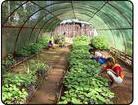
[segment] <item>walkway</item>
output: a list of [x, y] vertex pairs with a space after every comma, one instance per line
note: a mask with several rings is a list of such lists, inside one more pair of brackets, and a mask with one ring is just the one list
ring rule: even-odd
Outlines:
[[[48, 75], [47, 79], [43, 82], [43, 84], [36, 92], [32, 98], [27, 104], [56, 104], [58, 92], [59, 92], [59, 84], [60, 82], [63, 78], [68, 66], [67, 61], [67, 56], [69, 52], [69, 48], [55, 48], [57, 49], [44, 50], [36, 57], [32, 58], [35, 59], [39, 59], [43, 61], [48, 63], [48, 64], [52, 66], [52, 68], [48, 74]], [[131, 68], [129, 68], [126, 66], [121, 62], [118, 63], [122, 66], [123, 66], [125, 72], [125, 76], [124, 81], [121, 85], [118, 85], [110, 89], [115, 93], [115, 97], [113, 99], [113, 103], [116, 104], [129, 104], [132, 100], [132, 94], [133, 90], [132, 83], [133, 77], [132, 75], [133, 73]], [[23, 71], [23, 64], [19, 65], [21, 66], [17, 66], [15, 71]]]
[[114, 87], [111, 89], [115, 94], [116, 95], [113, 100], [114, 103], [117, 104], [130, 104], [132, 100], [133, 96], [132, 95], [133, 90], [133, 86], [132, 82], [133, 84], [133, 79], [132, 68], [127, 67], [127, 66], [120, 62], [118, 63], [123, 67], [125, 72], [125, 76], [124, 80], [122, 84]]
[[40, 87], [36, 92], [28, 104], [55, 104], [57, 100], [57, 96], [59, 91], [59, 84], [63, 77], [65, 72], [67, 69], [67, 57], [69, 50], [69, 48], [57, 48], [55, 49], [51, 49], [47, 51], [45, 50], [43, 50], [41, 54], [39, 54], [37, 58], [39, 58], [39, 59], [47, 61], [47, 63], [51, 65], [52, 67], [52, 68], [48, 73], [47, 79], [44, 81], [43, 82], [42, 86], [40, 86]]
[[[119, 85], [114, 86], [116, 87], [111, 88], [111, 91], [115, 93], [115, 97], [113, 99], [113, 103], [116, 104], [127, 104], [131, 103], [133, 96], [132, 98], [133, 87], [133, 83], [132, 85], [133, 81], [133, 72], [132, 68], [131, 68], [123, 63], [119, 60], [115, 59], [117, 60], [117, 64], [118, 63], [124, 68], [125, 76], [123, 83]], [[107, 52], [106, 51], [102, 53], [105, 55], [106, 56], [112, 56]]]

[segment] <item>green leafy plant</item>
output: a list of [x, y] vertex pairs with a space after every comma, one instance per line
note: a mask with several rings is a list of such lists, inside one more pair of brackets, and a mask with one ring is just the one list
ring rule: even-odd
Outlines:
[[55, 35], [54, 38], [53, 38], [55, 43], [58, 44], [60, 45], [58, 46], [62, 46], [60, 47], [64, 46], [65, 42], [65, 36], [63, 35]]
[[24, 88], [20, 90], [15, 84], [4, 84], [2, 87], [3, 92], [2, 93], [2, 99], [5, 104], [12, 104], [10, 103], [17, 104], [23, 104], [24, 103], [26, 98], [28, 94]]
[[51, 38], [47, 36], [43, 36], [45, 37], [40, 38], [37, 43], [41, 44], [42, 46], [43, 47], [47, 47], [47, 44], [50, 39]]
[[25, 56], [29, 56], [33, 54], [35, 54], [40, 51], [41, 51], [42, 48], [46, 47], [49, 39], [49, 37], [43, 37], [39, 39], [37, 43], [30, 43], [29, 45], [25, 46], [19, 51], [17, 53], [18, 55]]
[[36, 79], [35, 75], [31, 75], [31, 73], [29, 74], [16, 74], [16, 75], [13, 73], [8, 73], [2, 77], [4, 77], [4, 84], [16, 84], [14, 85], [21, 87], [19, 86], [26, 87], [30, 84], [33, 83], [35, 83]]
[[41, 48], [42, 50], [42, 45], [37, 43], [32, 43], [27, 46], [23, 47], [23, 49], [22, 49], [18, 52], [16, 52], [20, 55], [24, 56], [28, 56], [36, 53], [40, 51]]
[[8, 73], [3, 76], [2, 92], [2, 99], [4, 103], [11, 104], [11, 103], [16, 104], [21, 104], [25, 102], [26, 98], [28, 96], [27, 89], [26, 91], [28, 84], [31, 84], [33, 80], [34, 83], [34, 80], [29, 76], [31, 75], [23, 74], [16, 74], [16, 75], [13, 73]]
[[109, 47], [109, 45], [107, 40], [104, 35], [98, 35], [100, 36], [96, 36], [92, 38], [90, 42], [91, 42], [91, 45], [98, 49], [103, 50], [109, 49], [108, 45]]
[[64, 92], [64, 96], [61, 97], [61, 99], [58, 104], [87, 104], [91, 102], [91, 103], [100, 104], [105, 104], [112, 103], [111, 99], [113, 98], [114, 94], [109, 90], [108, 85], [108, 80], [102, 77], [96, 77], [95, 75], [100, 72], [100, 65], [96, 62], [88, 58], [89, 53], [88, 52], [88, 44], [89, 40], [87, 37], [81, 36], [83, 37], [78, 37], [74, 39], [73, 48], [71, 53], [70, 54], [69, 59], [70, 65], [70, 69], [67, 73], [64, 80], [64, 84], [67, 88], [68, 89]]
[[45, 62], [45, 64], [43, 61], [37, 60], [30, 60], [28, 65], [30, 72], [32, 72], [39, 69], [43, 69], [48, 70], [49, 69], [49, 65]]
[[3, 75], [2, 88], [2, 99], [4, 103], [11, 104], [20, 104], [25, 102], [27, 97], [28, 97], [28, 90], [30, 89], [28, 89], [30, 85], [35, 85], [36, 87], [37, 83], [36, 85], [37, 81], [37, 78], [36, 71], [40, 69], [43, 69], [47, 71], [49, 67], [47, 64], [42, 62], [43, 61], [35, 60], [30, 60], [27, 66], [26, 73], [19, 74], [11, 73], [5, 73], [7, 74]]
[[17, 62], [15, 61], [12, 54], [8, 54], [8, 56], [4, 59], [2, 61], [2, 71], [3, 73], [7, 72], [9, 67]]

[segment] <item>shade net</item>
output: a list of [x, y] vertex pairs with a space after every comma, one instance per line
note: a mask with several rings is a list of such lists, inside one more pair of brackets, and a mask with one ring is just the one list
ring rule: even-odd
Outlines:
[[35, 42], [40, 38], [43, 33], [47, 33], [53, 31], [63, 20], [70, 19], [77, 19], [83, 21], [89, 22], [91, 26], [95, 28], [97, 31], [98, 35], [105, 35], [111, 44], [109, 45], [111, 46], [130, 55], [132, 55], [132, 51], [133, 27], [133, 6], [131, 2], [129, 1], [4, 1], [2, 4], [2, 43], [4, 43], [2, 47], [5, 54], [12, 53], [19, 50], [30, 43]]

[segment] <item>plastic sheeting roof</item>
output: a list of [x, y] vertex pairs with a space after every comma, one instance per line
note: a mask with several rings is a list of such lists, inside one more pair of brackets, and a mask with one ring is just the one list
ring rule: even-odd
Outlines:
[[69, 20], [64, 20], [59, 24], [63, 24], [72, 23], [74, 22], [75, 23], [87, 24], [90, 25], [90, 23], [84, 21], [80, 21], [77, 19], [67, 19]]
[[81, 21], [84, 21], [93, 25], [96, 29], [99, 35], [102, 34], [106, 35], [112, 46], [116, 48], [129, 54], [132, 54], [132, 45], [133, 17], [133, 4], [129, 1], [5, 1], [2, 5], [2, 35], [5, 36], [7, 35], [8, 37], [12, 36], [12, 38], [9, 38], [11, 44], [9, 44], [9, 51], [13, 51], [17, 50], [31, 41], [36, 41], [42, 32], [49, 32], [51, 31], [64, 20], [71, 19], [77, 19]]

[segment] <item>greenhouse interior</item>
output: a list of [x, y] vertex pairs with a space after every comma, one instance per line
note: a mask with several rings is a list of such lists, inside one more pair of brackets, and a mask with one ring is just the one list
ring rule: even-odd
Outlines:
[[2, 11], [1, 14], [1, 34], [2, 38], [1, 71], [2, 86], [1, 91], [2, 96], [1, 100], [3, 104], [75, 104], [130, 104], [133, 100], [133, 3], [130, 1], [100, 1], [29, 1], [9, 1], [7, 0], [2, 2], [1, 7]]

